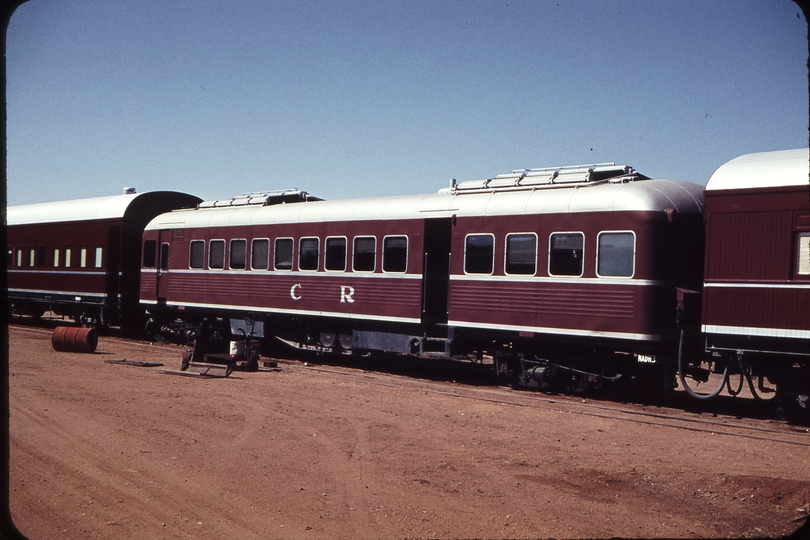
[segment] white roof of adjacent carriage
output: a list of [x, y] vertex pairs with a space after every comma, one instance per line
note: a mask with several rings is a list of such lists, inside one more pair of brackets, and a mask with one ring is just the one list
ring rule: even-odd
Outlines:
[[313, 222], [375, 220], [422, 219], [433, 217], [515, 215], [559, 213], [623, 211], [663, 211], [670, 208], [686, 213], [701, 213], [703, 206], [702, 186], [693, 183], [665, 180], [641, 180], [624, 183], [603, 183], [587, 185], [563, 186], [533, 190], [453, 194], [449, 193], [325, 201], [298, 202], [265, 206], [248, 206], [178, 210], [157, 216], [145, 229], [191, 228]]
[[801, 185], [810, 187], [810, 148], [747, 154], [733, 159], [718, 168], [712, 176], [706, 186], [707, 191]]
[[108, 219], [123, 218], [127, 208], [135, 199], [146, 193], [132, 193], [101, 197], [13, 206], [7, 208], [7, 222], [9, 226], [42, 223], [51, 223]]

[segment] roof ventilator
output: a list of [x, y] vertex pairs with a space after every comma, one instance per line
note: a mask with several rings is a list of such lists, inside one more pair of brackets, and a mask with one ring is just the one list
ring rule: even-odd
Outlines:
[[267, 206], [281, 204], [311, 201], [320, 201], [321, 199], [310, 195], [305, 191], [299, 190], [296, 188], [268, 191], [244, 193], [243, 195], [227, 199], [201, 202], [197, 208], [216, 208], [250, 206]]
[[583, 184], [591, 185], [604, 182], [617, 183], [649, 179], [631, 167], [622, 165], [616, 165], [612, 162], [595, 164], [515, 170], [510, 173], [501, 174], [487, 180], [473, 180], [457, 183], [453, 182], [449, 188], [442, 189], [439, 193], [449, 193], [453, 194], [507, 191], [534, 190], [540, 188], [549, 188]]

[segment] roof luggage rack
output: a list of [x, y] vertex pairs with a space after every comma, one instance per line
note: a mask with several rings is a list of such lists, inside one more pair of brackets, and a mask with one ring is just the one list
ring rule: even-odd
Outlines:
[[197, 208], [217, 208], [247, 206], [262, 206], [311, 201], [320, 201], [321, 199], [310, 195], [305, 191], [299, 190], [296, 188], [257, 192], [250, 192], [230, 199], [226, 199], [210, 201], [205, 201], [198, 204]]
[[649, 177], [642, 175], [630, 166], [620, 165], [611, 162], [603, 163], [569, 166], [525, 169], [514, 170], [510, 173], [501, 174], [487, 180], [472, 180], [458, 183], [453, 179], [449, 188], [443, 188], [438, 192], [454, 194], [530, 190], [568, 186], [578, 184], [584, 184], [591, 185], [604, 182], [617, 183], [649, 179]]

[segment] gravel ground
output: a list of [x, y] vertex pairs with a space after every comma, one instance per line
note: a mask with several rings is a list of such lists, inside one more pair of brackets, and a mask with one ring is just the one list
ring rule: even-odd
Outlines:
[[[810, 507], [810, 432], [755, 413], [734, 417], [721, 408], [712, 412], [514, 391], [477, 378], [480, 371], [458, 365], [458, 377], [445, 368], [433, 371], [422, 362], [411, 373], [398, 362], [374, 371], [356, 363], [316, 365], [288, 360], [256, 373], [235, 372], [228, 378], [179, 377], [161, 370], [179, 370], [181, 347], [101, 337], [96, 354], [54, 352], [48, 329], [13, 326], [9, 328], [10, 510], [16, 528], [31, 539], [88, 538], [208, 538], [220, 540], [262, 538], [445, 538], [774, 537], [804, 532]], [[141, 367], [104, 361], [121, 360], [164, 363], [162, 367]]]

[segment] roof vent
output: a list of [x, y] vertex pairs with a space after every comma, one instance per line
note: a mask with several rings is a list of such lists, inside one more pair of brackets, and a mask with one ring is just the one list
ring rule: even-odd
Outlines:
[[296, 188], [289, 189], [246, 193], [241, 196], [226, 199], [211, 201], [205, 201], [198, 204], [198, 208], [216, 208], [246, 206], [268, 206], [277, 204], [281, 204], [322, 200]]
[[616, 183], [650, 179], [631, 167], [612, 163], [599, 163], [595, 164], [529, 169], [520, 169], [485, 180], [474, 180], [459, 182], [452, 182], [450, 188], [442, 188], [439, 192], [452, 194], [531, 190], [562, 187], [577, 185], [594, 185], [605, 182]]
[[136, 188], [132, 187], [124, 187], [123, 192], [124, 194], [128, 195], [135, 194], [136, 192]]

